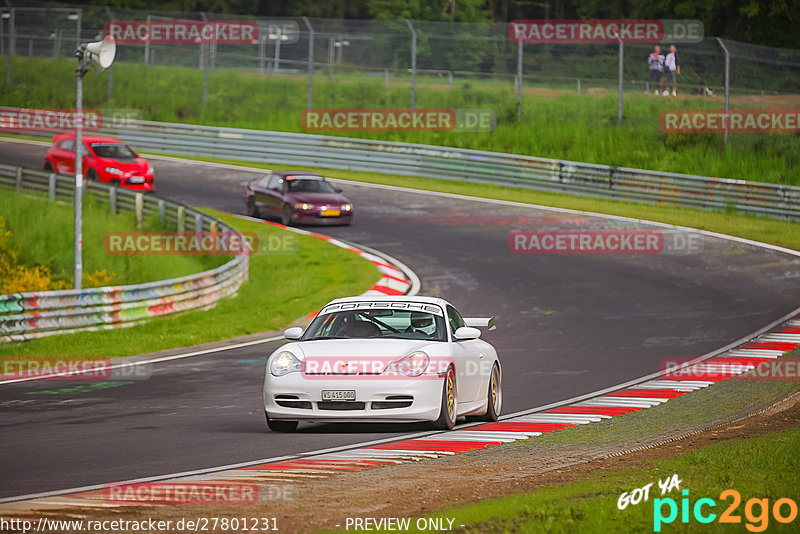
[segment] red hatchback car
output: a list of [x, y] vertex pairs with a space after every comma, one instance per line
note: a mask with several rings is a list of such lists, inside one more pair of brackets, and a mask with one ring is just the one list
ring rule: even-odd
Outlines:
[[[95, 180], [139, 191], [150, 191], [154, 189], [154, 171], [151, 165], [126, 144], [115, 138], [92, 136], [83, 136], [83, 173], [87, 180]], [[63, 174], [73, 174], [75, 170], [75, 134], [59, 134], [54, 136], [53, 144], [45, 154], [44, 169]]]

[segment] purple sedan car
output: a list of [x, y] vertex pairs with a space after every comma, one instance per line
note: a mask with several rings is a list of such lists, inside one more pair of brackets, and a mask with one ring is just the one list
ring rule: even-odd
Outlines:
[[341, 194], [341, 189], [333, 185], [320, 175], [299, 171], [274, 171], [250, 181], [245, 190], [245, 199], [247, 214], [253, 217], [279, 218], [284, 225], [298, 224], [336, 224], [347, 225], [351, 223], [353, 215], [353, 206], [349, 199]]

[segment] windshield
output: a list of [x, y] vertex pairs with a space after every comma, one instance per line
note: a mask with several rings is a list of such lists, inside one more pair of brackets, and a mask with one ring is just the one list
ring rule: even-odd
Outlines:
[[287, 179], [288, 192], [293, 193], [335, 193], [336, 191], [330, 183], [319, 179]]
[[380, 309], [371, 310], [347, 310], [328, 313], [323, 310], [308, 327], [302, 339], [304, 341], [324, 339], [346, 339], [379, 338], [436, 341], [447, 341], [444, 316], [427, 311]]
[[123, 144], [115, 143], [93, 143], [91, 146], [97, 156], [102, 158], [123, 159], [133, 159], [137, 157], [137, 154], [133, 152], [130, 148]]

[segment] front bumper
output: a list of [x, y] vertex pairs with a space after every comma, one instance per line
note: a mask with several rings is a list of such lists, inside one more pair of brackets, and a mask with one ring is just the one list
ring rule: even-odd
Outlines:
[[[267, 374], [264, 386], [264, 408], [271, 419], [314, 421], [367, 421], [374, 422], [397, 421], [433, 421], [438, 418], [441, 406], [443, 379], [434, 374], [415, 378], [386, 378], [379, 376], [311, 376], [297, 372], [278, 377]], [[322, 390], [353, 390], [357, 393], [355, 401], [322, 401]]]
[[300, 224], [319, 225], [345, 225], [351, 223], [353, 216], [353, 212], [344, 212], [339, 216], [321, 216], [318, 212], [306, 211], [295, 211], [292, 218], [292, 221]]

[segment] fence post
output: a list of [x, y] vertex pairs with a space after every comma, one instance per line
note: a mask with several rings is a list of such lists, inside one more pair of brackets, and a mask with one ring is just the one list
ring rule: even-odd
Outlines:
[[184, 206], [179, 206], [177, 210], [177, 231], [182, 233], [185, 229], [185, 210]]
[[50, 202], [54, 202], [56, 195], [56, 174], [52, 172], [49, 176], [48, 191], [48, 198]]
[[[108, 69], [108, 78], [107, 97], [107, 101], [111, 101], [112, 97], [113, 83], [113, 63]], [[112, 12], [109, 6], [105, 6], [105, 9], [111, 22], [115, 20]]]
[[160, 224], [163, 229], [166, 225], [166, 217], [165, 202], [162, 198], [158, 202], [158, 211]]
[[388, 89], [389, 87], [389, 69], [384, 69], [384, 73], [385, 89]]
[[329, 67], [328, 70], [329, 78], [329, 82], [332, 83], [334, 75], [334, 63], [335, 59], [334, 52], [334, 42], [335, 38], [331, 36], [329, 39], [328, 48], [329, 54], [328, 63]]
[[150, 22], [151, 18], [151, 15], [147, 15], [146, 19], [147, 21], [147, 32], [148, 32], [144, 47], [144, 53], [145, 65], [148, 66], [150, 65], [150, 38], [151, 26]]
[[135, 193], [135, 210], [136, 228], [141, 230], [143, 222], [143, 193]]
[[624, 65], [623, 61], [624, 55], [624, 46], [623, 41], [619, 39], [619, 67], [618, 94], [618, 124], [621, 124], [622, 120], [623, 106], [623, 77]]
[[410, 20], [406, 19], [406, 22], [412, 34], [411, 51], [411, 103], [410, 107], [414, 110], [416, 102], [416, 66], [417, 44], [417, 34]]
[[723, 147], [727, 146], [729, 134], [729, 98], [730, 76], [730, 55], [727, 48], [718, 36], [717, 40], [725, 54], [725, 92], [724, 103], [725, 119], [724, 142]]
[[453, 75], [452, 71], [448, 71], [448, 76], [449, 88], [452, 89], [453, 87]]
[[16, 193], [20, 193], [21, 191], [22, 183], [23, 167], [17, 167], [16, 169], [15, 182], [16, 189]]
[[522, 118], [522, 104], [523, 64], [523, 43], [521, 39], [518, 42], [517, 65], [517, 116], [519, 122]]
[[11, 86], [12, 66], [12, 57], [15, 53], [16, 30], [15, 29], [15, 9], [10, 7], [9, 24], [7, 55], [6, 87]]
[[116, 195], [117, 191], [116, 187], [112, 186], [109, 190], [109, 199], [110, 211], [111, 215], [116, 215], [117, 211], [117, 203], [116, 201], [117, 197]]
[[195, 217], [195, 232], [199, 233], [202, 232], [203, 224], [202, 215], [196, 212]]
[[308, 56], [308, 76], [307, 99], [307, 109], [311, 109], [313, 106], [313, 87], [314, 55], [314, 30], [309, 20], [305, 15], [302, 18], [307, 27], [309, 34], [308, 45], [309, 49]]
[[579, 77], [577, 80], [577, 96], [580, 96], [581, 92], [581, 81]]

